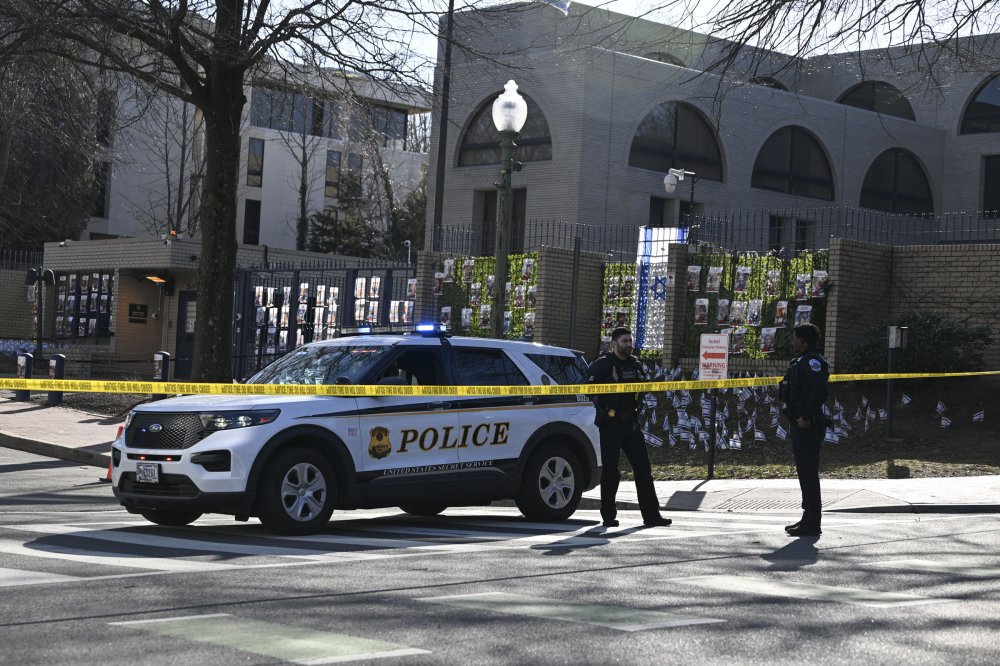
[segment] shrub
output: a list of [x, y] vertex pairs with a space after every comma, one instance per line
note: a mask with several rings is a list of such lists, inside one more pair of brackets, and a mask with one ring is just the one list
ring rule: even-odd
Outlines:
[[[907, 348], [898, 350], [893, 366], [893, 372], [955, 372], [981, 370], [983, 361], [982, 350], [990, 344], [992, 335], [989, 326], [971, 326], [957, 321], [942, 313], [911, 313], [902, 317], [895, 325], [908, 327]], [[850, 349], [846, 355], [844, 370], [849, 373], [871, 373], [886, 372], [887, 366], [888, 322], [867, 330], [861, 343]]]

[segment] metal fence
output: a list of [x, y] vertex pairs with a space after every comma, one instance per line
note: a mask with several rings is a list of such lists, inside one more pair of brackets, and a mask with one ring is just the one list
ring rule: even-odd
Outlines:
[[0, 270], [26, 270], [33, 267], [41, 266], [43, 257], [42, 253], [23, 250], [0, 248]]
[[[857, 208], [835, 207], [816, 207], [722, 212], [710, 215], [686, 217], [689, 241], [706, 243], [730, 251], [777, 251], [788, 256], [798, 251], [828, 248], [831, 237], [896, 246], [1000, 242], [1000, 213], [966, 212], [949, 213], [939, 216], [892, 214]], [[582, 251], [605, 253], [613, 261], [633, 261], [636, 255], [640, 222], [634, 225], [625, 223], [602, 226], [556, 219], [537, 219], [514, 225], [511, 231], [511, 253], [532, 252], [543, 246], [573, 249], [575, 238], [580, 237]], [[494, 227], [488, 226], [446, 226], [441, 231], [441, 247], [445, 253], [463, 256], [488, 256], [494, 253]]]

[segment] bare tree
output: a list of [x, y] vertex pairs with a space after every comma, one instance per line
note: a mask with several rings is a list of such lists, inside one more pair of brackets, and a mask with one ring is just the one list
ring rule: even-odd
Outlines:
[[[440, 10], [426, 9], [416, 0], [308, 0], [302, 4], [275, 5], [266, 0], [196, 0], [171, 3], [112, 0], [0, 0], [0, 46], [10, 49], [22, 48], [28, 35], [46, 36], [46, 49], [75, 62], [124, 73], [194, 106], [201, 115], [205, 133], [205, 172], [201, 194], [201, 249], [198, 272], [200, 286], [193, 372], [195, 379], [225, 381], [231, 377], [232, 311], [241, 125], [245, 101], [244, 88], [253, 73], [271, 62], [316, 59], [321, 65], [355, 73], [384, 83], [417, 78], [413, 62], [407, 62], [407, 36], [418, 24], [430, 31]], [[64, 39], [74, 42], [74, 48], [59, 48]]]

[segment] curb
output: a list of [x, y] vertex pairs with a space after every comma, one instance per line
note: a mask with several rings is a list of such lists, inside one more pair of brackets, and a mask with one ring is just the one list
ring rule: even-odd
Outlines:
[[106, 469], [111, 462], [111, 456], [98, 453], [84, 449], [80, 449], [27, 439], [23, 438], [0, 431], [0, 446], [34, 454]]
[[[913, 503], [915, 504], [874, 505], [845, 508], [822, 509], [824, 513], [900, 513], [923, 514], [985, 514], [1000, 513], [1000, 504], [935, 504]], [[588, 510], [600, 510], [600, 500], [596, 498], [582, 497], [578, 508]], [[618, 500], [615, 505], [618, 510], [640, 510], [639, 503]], [[669, 507], [669, 513], [706, 511], [711, 509], [686, 508], [681, 507]], [[665, 506], [660, 506], [661, 510], [667, 510]]]

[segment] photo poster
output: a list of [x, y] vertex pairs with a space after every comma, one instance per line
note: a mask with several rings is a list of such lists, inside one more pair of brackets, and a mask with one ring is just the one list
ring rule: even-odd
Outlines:
[[491, 304], [481, 304], [479, 312], [479, 327], [488, 328], [492, 325], [491, 320]]
[[440, 323], [446, 326], [450, 326], [451, 322], [451, 306], [442, 306], [440, 312]]
[[416, 292], [417, 278], [407, 278], [406, 300], [415, 300]]
[[306, 319], [307, 311], [308, 307], [306, 303], [299, 303], [297, 307], [296, 321], [297, 325], [302, 325], [306, 323]]
[[355, 300], [355, 306], [354, 317], [355, 325], [361, 324], [365, 321], [367, 310], [367, 302], [364, 298]]
[[267, 322], [269, 326], [276, 327], [278, 324], [279, 308], [273, 307], [275, 308], [267, 308], [268, 312], [268, 320]]
[[535, 259], [530, 257], [523, 258], [522, 265], [521, 278], [523, 282], [528, 282], [532, 281], [534, 277]]
[[405, 307], [403, 313], [403, 323], [409, 323], [413, 321], [414, 313], [414, 305], [415, 301], [411, 300], [405, 302]]
[[697, 265], [688, 266], [687, 273], [687, 290], [697, 292], [700, 287], [700, 282], [702, 267]]
[[622, 277], [620, 293], [620, 298], [631, 298], [635, 292], [635, 285], [636, 279], [634, 275], [626, 275]]
[[525, 289], [524, 285], [518, 285], [514, 288], [513, 307], [523, 308], [525, 304]]
[[628, 308], [624, 307], [617, 307], [615, 313], [615, 327], [628, 327], [628, 316], [629, 312]]
[[365, 299], [367, 292], [367, 279], [364, 277], [358, 277], [355, 279], [354, 294], [354, 299]]
[[733, 300], [730, 304], [730, 309], [729, 313], [730, 317], [729, 322], [733, 327], [745, 325], [746, 319], [746, 302]]
[[617, 300], [620, 296], [620, 276], [616, 275], [611, 275], [607, 277], [606, 292], [606, 300], [609, 301]]
[[375, 300], [379, 299], [380, 295], [381, 287], [381, 277], [377, 276], [372, 276], [369, 281], [369, 293], [368, 298]]
[[745, 293], [748, 288], [749, 279], [751, 274], [751, 267], [747, 266], [739, 266], [736, 270], [736, 274], [733, 289], [734, 293]]
[[287, 327], [289, 324], [289, 317], [290, 305], [286, 304], [280, 308], [280, 318], [279, 323], [281, 327]]
[[268, 333], [266, 351], [267, 354], [272, 355], [276, 353], [278, 340], [278, 330], [276, 327], [268, 328]]
[[471, 328], [472, 324], [472, 317], [473, 309], [470, 307], [466, 307], [461, 309], [461, 325], [463, 329], [467, 329]]
[[390, 306], [388, 320], [390, 324], [398, 323], [399, 315], [399, 307], [400, 301], [396, 300], [390, 301]]
[[730, 303], [729, 299], [719, 299], [717, 302], [717, 325], [726, 325], [729, 323], [730, 313]]
[[286, 306], [290, 303], [291, 295], [291, 286], [284, 286], [282, 289], [283, 296], [282, 305]]
[[811, 323], [812, 312], [813, 306], [809, 305], [798, 305], [796, 310], [795, 321], [795, 326]]
[[469, 301], [469, 305], [475, 307], [481, 304], [481, 292], [482, 286], [481, 282], [474, 282], [470, 284]]
[[307, 303], [309, 296], [309, 282], [304, 282], [299, 284], [299, 288], [298, 303]]
[[788, 301], [778, 301], [776, 304], [774, 323], [774, 327], [786, 327], [787, 313]]
[[744, 351], [745, 345], [746, 328], [742, 327], [737, 327], [729, 331], [730, 354], [740, 354]]
[[795, 300], [804, 300], [808, 298], [809, 292], [809, 287], [811, 275], [807, 273], [803, 274], [798, 274], [796, 278], [795, 296]]
[[491, 301], [494, 297], [495, 275], [486, 275], [485, 294], [485, 298]]
[[367, 317], [367, 322], [371, 324], [378, 324], [379, 306], [379, 302], [376, 300], [371, 300], [368, 302]]
[[274, 307], [278, 305], [275, 299], [276, 287], [268, 287], [265, 289], [266, 299], [264, 305], [270, 307]]
[[828, 271], [817, 270], [812, 273], [812, 283], [811, 296], [815, 298], [825, 298], [827, 289], [828, 277]]
[[694, 325], [707, 325], [708, 321], [708, 306], [709, 302], [707, 298], [699, 298], [695, 300], [694, 315]]
[[506, 336], [509, 334], [512, 320], [512, 312], [508, 310], [504, 312], [502, 331], [503, 335]]
[[756, 327], [761, 325], [761, 319], [763, 303], [761, 299], [753, 299], [749, 301], [746, 319], [746, 325]]
[[719, 266], [709, 266], [708, 275], [706, 288], [706, 292], [711, 293], [719, 293], [723, 271], [723, 267]]
[[316, 285], [316, 296], [315, 303], [317, 307], [321, 307], [326, 305], [326, 285]]
[[766, 327], [761, 329], [760, 346], [760, 353], [769, 354], [775, 351], [776, 334], [777, 328], [773, 327]]
[[455, 280], [455, 258], [446, 258], [443, 263], [442, 282], [453, 283]]
[[535, 312], [526, 312], [524, 319], [524, 336], [529, 339], [533, 337], [534, 333], [535, 316]]
[[324, 323], [324, 312], [323, 308], [315, 308], [313, 312], [313, 317], [312, 324], [318, 335]]
[[288, 330], [282, 330], [279, 332], [278, 347], [279, 352], [288, 350]]
[[615, 309], [606, 305], [603, 310], [602, 328], [606, 334], [609, 334], [615, 323]]
[[780, 276], [780, 271], [776, 269], [771, 269], [766, 272], [765, 289], [765, 296], [769, 297], [773, 297], [778, 295]]
[[474, 276], [475, 260], [471, 259], [467, 259], [463, 261], [462, 270], [462, 284], [469, 285], [472, 281]]
[[256, 317], [255, 322], [257, 326], [265, 326], [267, 323], [268, 314], [267, 312], [267, 308], [261, 306], [256, 308]]
[[527, 288], [526, 301], [526, 307], [530, 309], [534, 309], [537, 305], [537, 286], [533, 285]]
[[434, 275], [434, 283], [433, 292], [432, 292], [434, 296], [440, 296], [442, 293], [445, 273], [441, 272], [436, 272]]
[[68, 293], [71, 295], [75, 295], [76, 291], [78, 278], [76, 273], [71, 273], [68, 277]]
[[80, 275], [80, 290], [82, 294], [89, 292], [89, 283], [90, 275], [85, 273]]
[[254, 305], [259, 307], [265, 305], [264, 297], [265, 291], [263, 286], [255, 286]]

